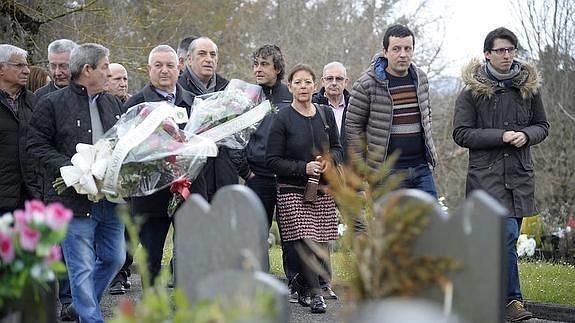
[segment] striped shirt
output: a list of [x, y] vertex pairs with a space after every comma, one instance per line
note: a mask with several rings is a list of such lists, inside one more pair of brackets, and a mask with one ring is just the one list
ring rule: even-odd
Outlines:
[[389, 146], [388, 147], [388, 155], [392, 154], [395, 150], [400, 150], [401, 154], [394, 168], [401, 169], [418, 166], [419, 165], [426, 164], [424, 136], [421, 121], [421, 117], [416, 90], [415, 83], [410, 74], [404, 77], [398, 77], [388, 74], [389, 81], [388, 86], [393, 104], [393, 114]]

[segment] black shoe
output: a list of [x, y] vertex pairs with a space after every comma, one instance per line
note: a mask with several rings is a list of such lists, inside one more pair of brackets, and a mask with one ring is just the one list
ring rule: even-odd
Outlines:
[[322, 295], [316, 295], [311, 302], [310, 307], [312, 313], [325, 313], [327, 308], [327, 306], [324, 299]]
[[124, 286], [122, 281], [116, 281], [110, 286], [109, 290], [109, 294], [112, 295], [122, 295], [126, 293], [126, 290]]
[[131, 288], [131, 282], [129, 278], [126, 278], [126, 280], [122, 282], [123, 287], [126, 289], [126, 290]]
[[312, 301], [310, 296], [308, 296], [304, 294], [300, 295], [298, 295], [298, 297], [297, 301], [301, 306], [305, 307], [309, 307]]
[[338, 298], [338, 297], [335, 293], [330, 287], [331, 286], [325, 286], [327, 287], [323, 287], [322, 290], [323, 297], [326, 299], [330, 299], [337, 300]]
[[62, 304], [62, 306], [60, 314], [60, 320], [63, 321], [77, 321], [78, 319], [78, 315], [73, 306], [70, 302], [69, 304]]

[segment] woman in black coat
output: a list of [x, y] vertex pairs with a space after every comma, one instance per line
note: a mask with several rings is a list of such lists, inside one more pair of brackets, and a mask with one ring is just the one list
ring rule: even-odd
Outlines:
[[[288, 87], [293, 96], [293, 101], [290, 108], [280, 109], [272, 124], [267, 144], [266, 160], [268, 168], [276, 174], [278, 183], [277, 216], [283, 243], [294, 243], [296, 259], [288, 260], [299, 262], [299, 273], [291, 284], [298, 289], [298, 302], [305, 306], [309, 305], [313, 313], [322, 313], [326, 311], [326, 305], [319, 288], [318, 274], [310, 266], [310, 261], [319, 259], [315, 248], [310, 248], [311, 243], [327, 252], [327, 241], [338, 239], [335, 201], [323, 189], [326, 183], [322, 175], [331, 165], [322, 157], [329, 153], [335, 162], [341, 162], [343, 153], [339, 140], [336, 122], [332, 111], [321, 106], [312, 104], [311, 100], [315, 89], [315, 74], [309, 66], [300, 64], [294, 67], [288, 77]], [[316, 198], [304, 200], [305, 188], [311, 183], [320, 184], [312, 190]], [[305, 299], [307, 295], [311, 296], [311, 303]]]

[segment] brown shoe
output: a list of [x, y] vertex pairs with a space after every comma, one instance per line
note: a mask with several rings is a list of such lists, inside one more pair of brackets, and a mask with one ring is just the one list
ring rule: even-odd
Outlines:
[[525, 309], [522, 302], [518, 300], [513, 300], [507, 304], [506, 309], [506, 317], [507, 321], [512, 322], [516, 322], [525, 320], [529, 319], [533, 317], [533, 314]]

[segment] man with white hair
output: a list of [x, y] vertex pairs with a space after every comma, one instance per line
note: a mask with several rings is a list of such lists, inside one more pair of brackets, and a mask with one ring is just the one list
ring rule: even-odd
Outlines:
[[122, 65], [118, 63], [112, 63], [109, 65], [111, 74], [108, 80], [107, 88], [107, 92], [117, 97], [124, 103], [126, 102], [129, 97], [128, 90], [128, 74], [126, 68]]
[[340, 142], [344, 150], [344, 158], [347, 151], [345, 136], [345, 120], [347, 108], [349, 102], [350, 94], [346, 89], [348, 82], [347, 74], [345, 66], [339, 62], [335, 61], [329, 63], [324, 66], [321, 81], [322, 87], [318, 92], [313, 95], [312, 101], [315, 103], [327, 105], [332, 109], [337, 123]]
[[0, 216], [5, 213], [23, 208], [26, 200], [34, 198], [40, 198], [41, 189], [37, 174], [36, 164], [26, 152], [25, 148], [28, 128], [27, 124], [31, 117], [36, 100], [36, 96], [25, 88], [30, 72], [27, 60], [27, 51], [15, 46], [1, 43], [0, 48], [0, 137], [4, 139], [0, 140], [0, 150], [3, 154], [0, 158], [0, 177], [2, 181], [0, 188]]
[[70, 79], [70, 69], [69, 67], [71, 51], [78, 46], [76, 43], [67, 39], [58, 39], [49, 44], [48, 49], [48, 60], [49, 64], [48, 67], [52, 81], [35, 92], [38, 98], [62, 88], [68, 86]]
[[[145, 102], [153, 102], [166, 101], [176, 106], [186, 108], [189, 116], [194, 96], [177, 83], [178, 77], [178, 58], [176, 52], [169, 45], [160, 45], [151, 50], [148, 60], [149, 82], [144, 88], [132, 96], [125, 104], [126, 108]], [[168, 215], [168, 204], [172, 196], [169, 187], [148, 196], [131, 198], [133, 216], [143, 216], [144, 220], [140, 228], [139, 236], [141, 244], [148, 251], [147, 264], [152, 284], [160, 272], [164, 244], [169, 228], [173, 224], [174, 217]], [[193, 182], [190, 188], [190, 193], [197, 193], [206, 198], [206, 187], [204, 178], [200, 175]], [[174, 234], [178, 231], [174, 228]], [[181, 123], [182, 128], [186, 125]]]

